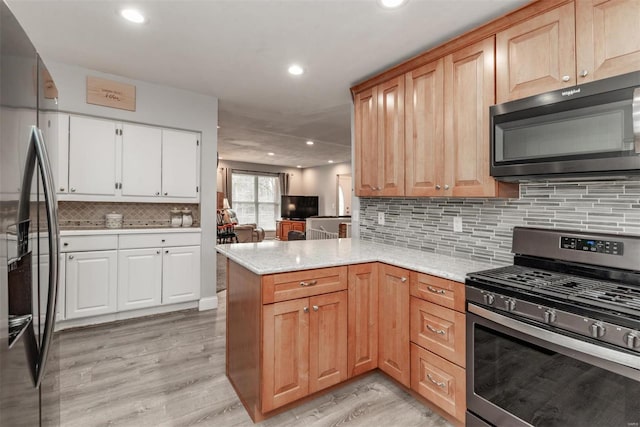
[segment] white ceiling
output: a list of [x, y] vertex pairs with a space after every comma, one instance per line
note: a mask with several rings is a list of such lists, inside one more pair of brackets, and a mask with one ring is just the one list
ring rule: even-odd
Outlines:
[[[218, 152], [227, 160], [307, 167], [350, 159], [350, 86], [389, 67], [527, 2], [523, 0], [412, 0], [397, 10], [382, 9], [375, 0], [135, 0], [131, 1], [85, 0], [8, 0], [9, 4], [44, 58], [136, 79], [148, 81], [215, 96], [220, 99]], [[117, 13], [124, 6], [135, 6], [147, 16], [148, 22], [140, 26], [124, 21]], [[294, 78], [285, 71], [292, 62], [300, 63], [307, 72]], [[311, 147], [304, 143], [309, 139], [316, 141]]]

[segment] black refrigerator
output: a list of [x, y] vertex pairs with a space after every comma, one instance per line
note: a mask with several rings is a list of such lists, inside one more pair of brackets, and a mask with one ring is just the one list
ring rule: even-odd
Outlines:
[[59, 425], [59, 341], [54, 331], [58, 280], [59, 240], [55, 189], [44, 136], [55, 136], [46, 132], [57, 108], [57, 89], [32, 44], [4, 1], [0, 0], [0, 297], [0, 426], [28, 426]]

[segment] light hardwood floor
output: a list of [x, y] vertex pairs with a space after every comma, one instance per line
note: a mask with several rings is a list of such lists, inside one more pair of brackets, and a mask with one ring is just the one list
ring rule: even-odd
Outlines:
[[[221, 309], [203, 312], [187, 311], [70, 331], [60, 332], [60, 419], [63, 426], [77, 427], [100, 426], [249, 426], [253, 425], [225, 375], [225, 296], [224, 292], [218, 294]], [[381, 374], [376, 373], [344, 386], [292, 410], [262, 422], [258, 426], [420, 426], [439, 427], [449, 426], [448, 422], [419, 403]]]

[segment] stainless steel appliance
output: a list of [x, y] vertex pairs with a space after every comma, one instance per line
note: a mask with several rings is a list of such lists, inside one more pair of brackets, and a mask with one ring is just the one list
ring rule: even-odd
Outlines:
[[28, 38], [5, 3], [0, 0], [0, 294], [0, 426], [15, 426], [59, 425], [59, 404], [57, 376], [58, 344], [54, 331], [58, 273], [58, 228], [55, 192], [43, 134], [39, 127], [48, 128], [57, 104], [55, 85]]
[[521, 181], [539, 179], [594, 178], [608, 176], [624, 176], [640, 174], [640, 71], [618, 76], [497, 105], [490, 108], [491, 161], [490, 172], [496, 179], [506, 181]]
[[467, 315], [467, 425], [472, 426], [482, 425], [507, 426], [617, 426], [624, 427], [640, 425], [640, 236], [633, 236], [515, 227], [513, 236], [514, 265], [470, 274], [466, 281]]

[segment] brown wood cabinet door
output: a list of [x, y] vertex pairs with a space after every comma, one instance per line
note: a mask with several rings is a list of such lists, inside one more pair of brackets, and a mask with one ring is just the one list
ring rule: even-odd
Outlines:
[[640, 66], [640, 37], [638, 33], [640, 26], [640, 0], [577, 0], [576, 5], [576, 30], [578, 83], [595, 80], [639, 70]]
[[[574, 3], [569, 3], [515, 25], [501, 32], [496, 35], [497, 103], [500, 103], [574, 85], [576, 84], [575, 29]], [[579, 3], [585, 0], [578, 0]]]
[[444, 126], [444, 63], [441, 59], [421, 67], [406, 74], [405, 121], [405, 168], [405, 196], [443, 196]]
[[409, 312], [409, 271], [380, 263], [378, 284], [379, 288], [379, 309], [378, 313], [379, 329], [378, 366], [381, 370], [405, 386], [410, 387]]
[[378, 180], [378, 190], [373, 195], [388, 196], [399, 196], [404, 195], [404, 174], [405, 170], [404, 151], [405, 139], [404, 106], [405, 82], [403, 75], [378, 86], [378, 140], [379, 148], [378, 169], [380, 173]]
[[466, 197], [496, 196], [497, 184], [490, 174], [490, 159], [489, 108], [494, 102], [494, 39], [492, 37], [445, 57], [445, 168], [444, 192], [446, 196]]
[[368, 264], [350, 265], [348, 272], [348, 373], [349, 378], [374, 369], [378, 366], [378, 264], [373, 262]]
[[273, 304], [263, 306], [263, 364], [262, 413], [267, 412], [303, 397], [309, 394], [309, 298], [300, 299]]
[[310, 310], [309, 364], [309, 392], [313, 393], [341, 382], [347, 379], [347, 290], [313, 297], [309, 298]]
[[377, 123], [378, 119], [378, 94], [377, 87], [355, 94], [355, 111], [354, 115], [355, 135], [355, 192], [357, 196], [372, 196], [378, 194], [379, 180], [379, 158], [378, 127]]

